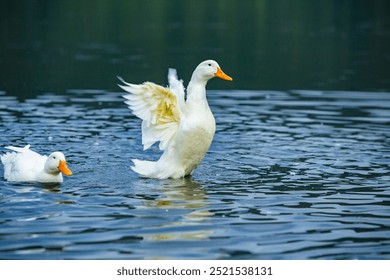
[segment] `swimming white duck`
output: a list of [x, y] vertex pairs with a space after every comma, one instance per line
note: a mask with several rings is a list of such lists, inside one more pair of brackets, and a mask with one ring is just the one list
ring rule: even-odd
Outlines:
[[142, 119], [142, 142], [145, 151], [155, 143], [160, 140], [159, 149], [165, 151], [157, 162], [134, 159], [132, 169], [143, 177], [164, 179], [171, 178], [179, 178], [191, 175], [194, 170], [204, 157], [210, 146], [216, 129], [215, 120], [206, 98], [206, 84], [211, 78], [216, 77], [231, 81], [230, 77], [223, 72], [217, 62], [213, 60], [206, 60], [198, 65], [193, 73], [187, 89], [187, 95], [185, 99], [185, 91], [182, 80], [178, 80], [175, 69], [169, 69], [168, 74], [169, 87], [163, 87], [148, 81], [138, 85], [128, 83], [119, 78], [125, 85], [118, 85], [124, 90], [132, 94], [122, 96], [127, 99], [125, 102], [136, 116]]
[[4, 147], [16, 152], [9, 152], [4, 154], [0, 157], [4, 167], [4, 178], [9, 181], [39, 182], [48, 183], [50, 182], [63, 183], [63, 174], [67, 176], [72, 176], [72, 171], [67, 166], [64, 154], [61, 152], [54, 152], [49, 155], [49, 157], [41, 155], [29, 149], [31, 145], [27, 145], [23, 148], [11, 146]]

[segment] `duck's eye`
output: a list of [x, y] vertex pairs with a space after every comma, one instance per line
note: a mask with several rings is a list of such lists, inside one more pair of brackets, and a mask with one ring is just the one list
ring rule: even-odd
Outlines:
[[53, 159], [56, 159], [56, 156], [53, 156]]
[[212, 66], [209, 62], [208, 66]]

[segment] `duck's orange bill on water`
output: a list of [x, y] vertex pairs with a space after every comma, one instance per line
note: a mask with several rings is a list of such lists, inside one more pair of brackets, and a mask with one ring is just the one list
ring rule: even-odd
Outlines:
[[218, 67], [217, 69], [217, 73], [216, 71], [215, 76], [224, 80], [232, 81], [233, 79], [222, 71], [222, 69]]
[[67, 167], [67, 165], [65, 161], [60, 160], [60, 163], [58, 167], [59, 171], [61, 171], [64, 175], [69, 176], [71, 176], [73, 174], [71, 170]]

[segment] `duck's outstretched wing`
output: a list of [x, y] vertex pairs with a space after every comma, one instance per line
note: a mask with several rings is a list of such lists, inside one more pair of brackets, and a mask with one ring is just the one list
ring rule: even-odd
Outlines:
[[160, 86], [150, 82], [146, 82], [139, 85], [132, 84], [125, 82], [122, 78], [118, 77], [124, 85], [118, 85], [124, 90], [131, 93], [123, 96], [126, 100], [125, 102], [135, 115], [141, 119], [142, 119], [142, 144], [144, 145], [144, 149], [147, 149], [155, 143], [155, 142], [160, 141], [159, 148], [164, 151], [168, 146], [172, 138], [175, 134], [179, 126], [181, 118], [181, 111], [177, 96], [171, 89]]
[[183, 111], [183, 110], [185, 103], [185, 89], [183, 85], [183, 81], [182, 80], [178, 80], [177, 72], [176, 69], [170, 68], [169, 67], [168, 75], [168, 79], [169, 87], [176, 96], [181, 111]]

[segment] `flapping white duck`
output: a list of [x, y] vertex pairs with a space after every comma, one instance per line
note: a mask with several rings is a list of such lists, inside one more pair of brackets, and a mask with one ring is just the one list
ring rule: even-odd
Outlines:
[[148, 81], [138, 85], [128, 83], [119, 78], [124, 83], [119, 87], [132, 94], [124, 95], [125, 102], [136, 116], [142, 119], [142, 142], [145, 151], [155, 143], [159, 141], [159, 149], [165, 151], [158, 161], [145, 161], [134, 159], [132, 169], [143, 177], [164, 179], [169, 178], [179, 178], [191, 175], [194, 170], [204, 157], [210, 146], [216, 129], [215, 120], [207, 102], [206, 93], [206, 84], [211, 78], [216, 77], [231, 81], [230, 77], [223, 72], [217, 62], [213, 60], [206, 60], [198, 65], [193, 73], [187, 89], [187, 94], [185, 98], [185, 91], [182, 80], [178, 80], [175, 69], [169, 69], [168, 74], [169, 87], [163, 87]]
[[67, 176], [72, 176], [72, 171], [67, 166], [64, 154], [61, 152], [54, 152], [48, 156], [43, 156], [29, 149], [31, 145], [28, 145], [22, 148], [11, 146], [4, 147], [6, 148], [15, 151], [6, 153], [1, 156], [1, 161], [4, 166], [4, 178], [9, 181], [15, 181], [53, 183], [63, 183], [63, 174]]

